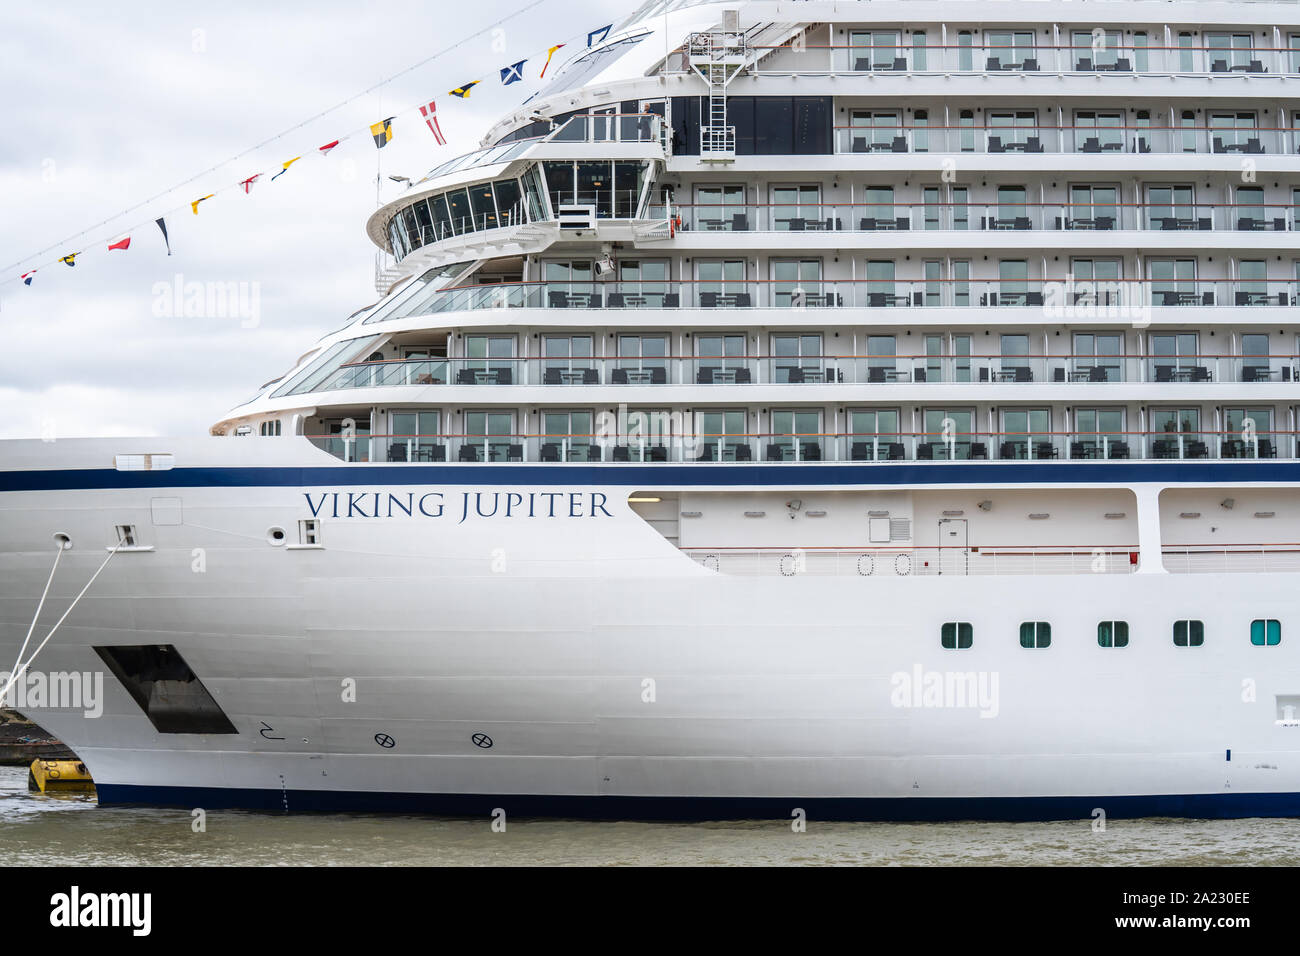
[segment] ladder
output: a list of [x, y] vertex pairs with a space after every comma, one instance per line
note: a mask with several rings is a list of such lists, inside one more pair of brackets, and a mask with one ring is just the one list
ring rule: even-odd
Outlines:
[[692, 33], [688, 40], [688, 61], [691, 68], [708, 86], [708, 108], [706, 122], [700, 126], [701, 160], [729, 162], [735, 159], [735, 127], [727, 123], [727, 87], [747, 62], [749, 53], [746, 35], [740, 31], [738, 10], [724, 10], [722, 28], [711, 32]]
[[735, 158], [735, 126], [727, 126], [727, 107], [726, 88], [728, 80], [726, 64], [711, 61], [706, 67], [706, 78], [709, 85], [708, 108], [708, 121], [701, 129], [701, 153], [717, 154], [721, 153], [730, 154], [726, 157], [713, 156], [713, 158]]

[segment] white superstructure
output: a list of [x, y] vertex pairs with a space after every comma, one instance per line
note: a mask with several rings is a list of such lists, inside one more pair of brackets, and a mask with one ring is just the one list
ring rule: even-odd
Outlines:
[[68, 542], [34, 636], [41, 638], [115, 546], [119, 549], [33, 665], [37, 671], [106, 672], [104, 716], [48, 707], [32, 714], [87, 761], [104, 800], [284, 808], [375, 807], [643, 816], [764, 814], [902, 818], [1300, 813], [1300, 543], [1300, 251], [1300, 4], [1178, 2], [876, 2], [650, 3], [570, 62], [467, 156], [444, 163], [371, 216], [366, 230], [386, 256], [381, 295], [198, 439], [5, 443], [0, 449], [0, 651], [12, 658], [32, 621], [59, 540]]

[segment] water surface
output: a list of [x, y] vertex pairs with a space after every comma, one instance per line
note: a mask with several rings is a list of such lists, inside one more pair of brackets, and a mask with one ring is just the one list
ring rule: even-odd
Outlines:
[[25, 768], [0, 767], [0, 865], [170, 866], [175, 865], [723, 865], [1300, 865], [1300, 820], [1254, 819], [1223, 821], [1160, 818], [1110, 821], [1104, 832], [1093, 832], [1091, 820], [1038, 823], [821, 823], [810, 819], [805, 833], [792, 832], [789, 821], [760, 820], [701, 823], [618, 823], [522, 818], [508, 819], [505, 833], [493, 832], [490, 820], [406, 815], [338, 814], [287, 815], [238, 811], [209, 811], [206, 832], [193, 833], [189, 810], [99, 807], [92, 796], [47, 796], [27, 792]]

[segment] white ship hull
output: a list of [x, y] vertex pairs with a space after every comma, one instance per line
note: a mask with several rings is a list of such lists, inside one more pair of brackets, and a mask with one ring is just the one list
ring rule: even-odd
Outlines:
[[[1254, 647], [1243, 634], [1251, 618], [1296, 619], [1296, 574], [727, 575], [699, 566], [644, 522], [625, 502], [647, 468], [400, 466], [337, 466], [301, 441], [212, 440], [8, 443], [0, 504], [0, 652], [8, 665], [27, 631], [55, 554], [54, 532], [71, 536], [34, 637], [40, 641], [105, 558], [116, 525], [135, 524], [141, 549], [117, 553], [32, 666], [39, 671], [105, 672], [97, 645], [173, 645], [232, 723], [236, 733], [160, 733], [120, 681], [105, 673], [103, 715], [88, 719], [80, 709], [32, 709], [31, 715], [75, 750], [94, 774], [101, 801], [300, 810], [340, 808], [642, 816], [788, 815], [798, 807], [823, 818], [1085, 817], [1098, 807], [1108, 814], [1268, 815], [1300, 813], [1300, 728], [1275, 719], [1274, 700], [1300, 692], [1300, 664], [1291, 649]], [[851, 475], [854, 488], [896, 466], [780, 468], [791, 489]], [[97, 471], [116, 454], [165, 448], [186, 465], [167, 472]], [[271, 546], [268, 527], [292, 528], [315, 507], [323, 522], [323, 548]], [[925, 675], [959, 672], [987, 693], [975, 700], [924, 694]], [[1133, 643], [1121, 652], [1100, 650], [1094, 634], [1099, 614], [1128, 621]], [[1170, 620], [1200, 618], [1210, 639], [1193, 654], [1170, 643]], [[1054, 621], [1052, 647], [1026, 651], [1015, 637], [1021, 620]], [[975, 646], [959, 653], [939, 647], [940, 625], [955, 619], [973, 624]], [[662, 488], [687, 473], [712, 483], [715, 469], [660, 469]], [[397, 515], [371, 517], [372, 502], [397, 492]], [[158, 511], [159, 498], [183, 500], [180, 524], [172, 511]], [[553, 517], [529, 494], [560, 495]]]

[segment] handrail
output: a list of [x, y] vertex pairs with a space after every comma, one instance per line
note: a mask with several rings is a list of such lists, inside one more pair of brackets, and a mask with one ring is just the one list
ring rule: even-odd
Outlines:
[[1130, 353], [1118, 355], [1100, 355], [1093, 353], [975, 353], [964, 355], [918, 353], [876, 354], [820, 354], [786, 355], [771, 353], [755, 353], [746, 355], [668, 354], [660, 356], [546, 356], [542, 355], [501, 357], [447, 356], [374, 360], [343, 363], [339, 368], [366, 368], [389, 365], [448, 362], [481, 363], [485, 364], [529, 362], [550, 363], [556, 366], [582, 367], [586, 363], [625, 362], [651, 366], [655, 363], [666, 361], [786, 361], [794, 363], [805, 361], [869, 360], [884, 364], [897, 360], [973, 361], [990, 360], [1089, 360], [1103, 364], [1121, 362], [1125, 360], [1167, 360], [1175, 364], [1192, 359], [1251, 359], [1300, 360], [1300, 353], [1242, 354], [1184, 353], [1177, 355], [1146, 353]]

